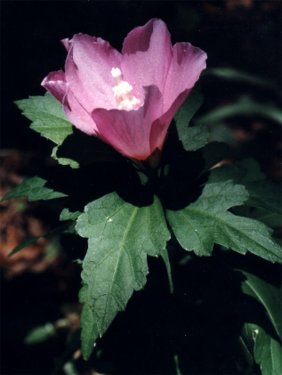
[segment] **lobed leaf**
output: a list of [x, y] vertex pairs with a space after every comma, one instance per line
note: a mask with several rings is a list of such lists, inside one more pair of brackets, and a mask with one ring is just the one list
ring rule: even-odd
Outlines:
[[79, 235], [88, 238], [88, 250], [83, 262], [82, 280], [83, 284], [80, 294], [80, 300], [84, 304], [81, 321], [82, 327], [82, 351], [85, 359], [89, 358], [95, 340], [103, 335], [118, 312], [124, 309], [134, 290], [138, 290], [144, 287], [148, 272], [147, 255], [156, 256], [163, 255], [166, 250], [166, 243], [170, 238], [170, 234], [167, 228], [161, 204], [156, 197], [150, 206], [138, 207], [124, 201], [115, 193], [111, 193], [87, 205], [83, 214], [78, 218], [76, 228]]
[[282, 208], [281, 187], [269, 180], [267, 180], [265, 175], [261, 172], [259, 164], [254, 159], [248, 158], [233, 164], [214, 169], [211, 173], [209, 178], [209, 182], [215, 182], [224, 181], [227, 179], [232, 179], [237, 183], [243, 183], [249, 194], [249, 198], [245, 205], [265, 210], [270, 213], [280, 215], [282, 214]]
[[228, 211], [229, 208], [242, 205], [247, 200], [249, 196], [246, 189], [242, 185], [234, 184], [230, 181], [226, 181], [215, 183], [208, 183], [205, 187], [201, 195], [196, 202], [192, 203], [183, 209], [176, 211], [168, 210], [167, 215], [168, 220], [178, 241], [183, 248], [189, 251], [193, 251], [200, 256], [206, 256], [211, 255], [215, 243], [240, 253], [244, 254], [248, 251], [272, 262], [282, 262], [282, 248], [271, 237], [271, 229], [256, 220], [235, 215]]
[[43, 96], [32, 96], [27, 99], [18, 100], [15, 103], [22, 112], [25, 117], [32, 121], [30, 128], [34, 130], [44, 137], [52, 141], [57, 145], [61, 145], [68, 135], [72, 134], [73, 131], [71, 123], [67, 119], [61, 105], [54, 97], [47, 93]]
[[26, 197], [29, 201], [44, 200], [48, 200], [57, 198], [66, 197], [67, 195], [63, 193], [55, 191], [49, 188], [45, 187], [47, 181], [37, 176], [25, 179], [20, 185], [18, 185], [2, 197], [1, 201], [7, 200], [13, 198]]

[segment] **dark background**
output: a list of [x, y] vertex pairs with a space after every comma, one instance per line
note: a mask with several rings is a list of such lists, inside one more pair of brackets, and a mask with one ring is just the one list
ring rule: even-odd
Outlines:
[[[168, 25], [173, 41], [188, 41], [206, 51], [208, 55], [208, 67], [233, 67], [269, 79], [281, 88], [281, 1], [80, 1], [6, 1], [1, 1], [1, 149], [16, 149], [48, 156], [50, 144], [28, 128], [29, 121], [22, 116], [12, 101], [34, 95], [43, 95], [45, 90], [39, 85], [43, 78], [51, 71], [63, 68], [66, 53], [59, 40], [79, 32], [102, 37], [120, 50], [125, 35], [137, 25], [143, 25], [152, 17], [162, 18]], [[237, 275], [223, 270], [225, 266], [216, 260], [207, 260], [200, 263], [196, 260], [175, 280], [180, 292], [172, 304], [162, 286], [166, 283], [162, 267], [153, 263], [156, 277], [150, 276], [148, 288], [130, 303], [127, 314], [124, 318], [111, 328], [103, 344], [106, 367], [113, 362], [120, 373], [142, 373], [172, 373], [174, 367], [169, 356], [172, 350], [185, 353], [190, 373], [235, 373], [234, 357], [237, 353], [227, 332], [237, 332], [242, 317], [236, 312], [240, 291]], [[3, 374], [48, 374], [54, 367], [53, 360], [63, 348], [64, 342], [59, 340], [37, 347], [26, 348], [21, 341], [32, 326], [60, 318], [59, 306], [63, 303], [72, 303], [76, 300], [79, 273], [77, 269], [67, 288], [62, 291], [58, 289], [57, 279], [61, 277], [48, 272], [40, 275], [27, 274], [8, 281], [2, 277], [2, 316], [1, 329]], [[262, 101], [278, 100], [266, 91], [244, 89], [241, 85], [234, 87], [224, 83], [211, 82], [204, 87], [206, 100], [204, 106], [208, 109], [245, 90]], [[257, 153], [269, 154], [274, 152], [265, 137]], [[206, 312], [198, 310], [195, 303], [199, 295], [205, 295]], [[266, 264], [254, 261], [255, 267], [266, 270], [265, 274], [271, 274], [272, 268]], [[211, 312], [216, 303], [221, 314], [210, 316]], [[194, 286], [192, 296], [186, 297], [191, 290], [187, 285]], [[235, 299], [231, 304], [228, 295], [233, 293]], [[223, 342], [230, 343], [224, 348], [219, 344]], [[213, 280], [208, 289], [204, 283]], [[261, 161], [267, 172], [267, 162]], [[227, 325], [234, 319], [233, 328]], [[186, 338], [186, 329], [192, 336]], [[201, 328], [197, 320], [200, 314]], [[194, 310], [188, 310], [193, 304]], [[239, 264], [241, 259], [235, 257]]]

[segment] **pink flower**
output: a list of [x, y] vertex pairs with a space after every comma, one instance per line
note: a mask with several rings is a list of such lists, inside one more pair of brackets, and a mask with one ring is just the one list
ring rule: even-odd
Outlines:
[[198, 48], [193, 46], [189, 43], [177, 43], [172, 46], [169, 32], [164, 22], [158, 19], [152, 19], [143, 26], [133, 29], [124, 40], [121, 53], [111, 47], [109, 43], [100, 38], [93, 37], [83, 34], [75, 34], [71, 40], [66, 39], [62, 41], [68, 52], [64, 71], [50, 72], [41, 84], [62, 103], [67, 117], [72, 124], [87, 134], [96, 136], [110, 145], [123, 155], [138, 160], [145, 160], [157, 149], [162, 150], [169, 125], [174, 115], [189, 93], [205, 67], [206, 54]]

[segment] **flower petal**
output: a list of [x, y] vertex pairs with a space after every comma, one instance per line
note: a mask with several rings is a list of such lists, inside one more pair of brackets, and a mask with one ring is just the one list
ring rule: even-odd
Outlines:
[[121, 56], [119, 52], [112, 48], [109, 43], [100, 38], [92, 37], [82, 34], [75, 34], [71, 42], [65, 42], [69, 49], [65, 70], [66, 70], [66, 79], [69, 84], [71, 89], [79, 101], [87, 111], [91, 112], [96, 108], [102, 107], [108, 109], [116, 108], [116, 103], [113, 95], [112, 88], [115, 84], [114, 79], [111, 74], [111, 69], [120, 65]]
[[97, 130], [96, 125], [91, 116], [83, 107], [79, 102], [71, 90], [68, 90], [67, 96], [67, 100], [65, 101], [64, 110], [66, 114], [66, 115], [72, 124], [79, 129], [87, 134], [92, 135], [96, 135]]
[[164, 22], [157, 19], [153, 19], [143, 26], [133, 29], [124, 40], [122, 54], [123, 52], [123, 57], [121, 65], [121, 69], [125, 80], [127, 80], [134, 88], [134, 94], [141, 99], [143, 95], [142, 87], [153, 85], [157, 86], [162, 93], [163, 91], [167, 74], [172, 56], [172, 49], [170, 35]]
[[162, 97], [160, 92], [157, 87], [153, 86], [145, 88], [145, 104], [137, 110], [128, 111], [112, 109], [114, 110], [97, 109], [93, 111], [92, 116], [96, 124], [98, 131], [97, 136], [114, 147], [119, 152], [126, 156], [139, 160], [146, 160], [154, 150], [151, 148], [150, 139], [151, 128], [154, 122], [162, 114]]
[[58, 71], [50, 72], [43, 80], [41, 84], [44, 88], [50, 92], [56, 99], [62, 103], [63, 103], [66, 92], [66, 88], [65, 73], [62, 70]]
[[202, 71], [206, 66], [206, 60], [207, 56], [205, 52], [198, 48], [193, 46], [189, 43], [176, 43], [173, 47], [173, 55], [167, 77], [164, 92], [163, 91], [164, 99], [164, 110], [167, 111], [181, 93], [186, 91], [188, 96], [189, 91], [191, 90], [198, 79]]

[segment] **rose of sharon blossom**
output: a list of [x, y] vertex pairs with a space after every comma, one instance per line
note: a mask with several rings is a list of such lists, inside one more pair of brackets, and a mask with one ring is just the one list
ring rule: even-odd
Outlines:
[[205, 61], [207, 56], [202, 50], [187, 43], [177, 43], [172, 46], [169, 32], [164, 22], [158, 19], [152, 19], [143, 26], [134, 28], [124, 40], [121, 53], [113, 48], [107, 41], [81, 33], [75, 34], [71, 40], [66, 39], [62, 41], [68, 52], [64, 71], [50, 72], [41, 84], [62, 103], [67, 117], [72, 124], [85, 133], [96, 136], [113, 147], [119, 152], [127, 157], [139, 160], [146, 160], [156, 149], [161, 150], [164, 143], [169, 125], [174, 115], [190, 92], [206, 65]]

